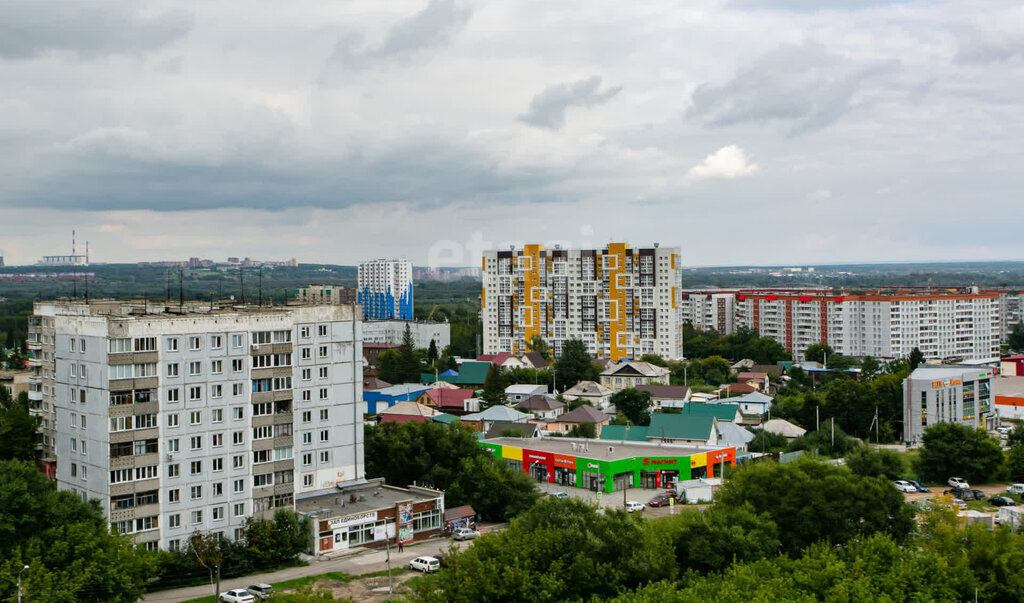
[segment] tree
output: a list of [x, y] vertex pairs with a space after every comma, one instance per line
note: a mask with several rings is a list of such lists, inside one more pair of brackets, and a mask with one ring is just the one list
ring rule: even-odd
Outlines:
[[640, 362], [644, 362], [649, 363], [656, 366], [663, 367], [667, 367], [668, 365], [666, 361], [659, 355], [651, 353], [644, 353], [639, 359]]
[[623, 415], [635, 425], [649, 425], [651, 417], [651, 396], [650, 392], [638, 390], [634, 388], [626, 388], [614, 393], [610, 398], [610, 403], [615, 406], [619, 414]]
[[920, 349], [916, 347], [914, 347], [909, 354], [908, 358], [909, 370], [911, 372], [917, 368], [924, 360], [924, 356]]
[[595, 424], [591, 423], [580, 423], [574, 425], [570, 430], [567, 437], [584, 438], [593, 439], [597, 437]]
[[575, 385], [580, 381], [587, 380], [593, 381], [597, 379], [597, 375], [592, 363], [590, 354], [584, 342], [578, 339], [570, 339], [563, 344], [561, 353], [556, 362], [556, 385], [563, 390], [568, 389]]
[[1008, 335], [1007, 343], [1014, 350], [1020, 352], [1024, 352], [1024, 321], [1020, 321], [1015, 324]]
[[40, 419], [30, 413], [30, 404], [27, 394], [21, 391], [14, 400], [6, 389], [0, 386], [0, 460], [33, 460], [36, 456], [35, 446]]
[[1018, 483], [1024, 481], [1024, 445], [1019, 444], [1011, 447], [1007, 455], [1007, 472], [1011, 481]]
[[436, 341], [432, 338], [428, 346], [426, 358], [428, 363], [432, 365], [435, 364], [439, 356]]
[[223, 560], [223, 554], [221, 548], [222, 535], [218, 534], [201, 532], [197, 530], [188, 538], [189, 548], [197, 563], [209, 572], [210, 582], [214, 587], [214, 597], [220, 593], [220, 578], [219, 569]]
[[806, 360], [826, 364], [829, 358], [831, 358], [834, 354], [833, 350], [827, 343], [816, 343], [809, 346], [805, 351], [804, 355]]
[[679, 515], [653, 520], [651, 528], [667, 538], [675, 550], [676, 560], [680, 568], [695, 570], [702, 574], [723, 570], [735, 562], [752, 561], [776, 554], [780, 547], [777, 525], [767, 514], [757, 515], [748, 507], [737, 508], [713, 506], [705, 512], [683, 512]]
[[549, 361], [551, 357], [551, 352], [550, 347], [541, 335], [535, 334], [531, 339], [529, 345], [530, 350], [538, 353], [547, 361]]
[[1010, 432], [1007, 436], [1007, 445], [1012, 448], [1013, 446], [1024, 445], [1024, 424], [1017, 424]]
[[881, 477], [892, 480], [899, 479], [904, 475], [905, 465], [903, 458], [899, 453], [884, 449], [874, 449], [864, 446], [855, 449], [845, 457], [846, 466], [855, 474], [864, 477]]
[[446, 488], [446, 503], [454, 506], [468, 504], [485, 519], [496, 521], [507, 521], [519, 515], [534, 505], [541, 495], [534, 482], [527, 474], [513, 470], [501, 460], [494, 459], [485, 454], [481, 453], [461, 460], [455, 479]]
[[750, 452], [772, 453], [785, 451], [789, 443], [788, 439], [782, 435], [760, 429], [751, 429], [750, 431], [754, 434], [754, 438], [748, 443], [747, 448]]
[[422, 372], [422, 366], [420, 361], [415, 352], [414, 341], [410, 327], [407, 323], [403, 335], [402, 342], [397, 349], [398, 355], [398, 371], [401, 377], [401, 383], [418, 383]]
[[253, 516], [246, 520], [243, 530], [243, 539], [252, 564], [257, 567], [274, 567], [294, 561], [299, 555], [307, 550], [312, 537], [312, 529], [309, 520], [289, 509], [280, 508], [275, 511], [271, 520]]
[[860, 380], [872, 380], [881, 371], [881, 367], [878, 361], [872, 356], [868, 355], [863, 358], [861, 362]]
[[854, 449], [858, 444], [851, 438], [838, 426], [833, 428], [831, 418], [827, 423], [823, 423], [818, 431], [811, 431], [793, 440], [789, 446], [789, 451], [805, 450], [831, 457], [841, 457]]
[[898, 540], [905, 538], [913, 528], [913, 514], [903, 497], [887, 480], [855, 476], [845, 467], [832, 465], [811, 459], [802, 459], [787, 464], [765, 463], [746, 464], [735, 471], [716, 495], [716, 505], [733, 508], [749, 505], [756, 514], [766, 513], [776, 524], [783, 549], [789, 552], [796, 552], [819, 540], [826, 539], [833, 545], [841, 545], [855, 538], [883, 531]]
[[700, 374], [704, 381], [712, 385], [718, 386], [728, 381], [731, 374], [731, 367], [727, 361], [720, 356], [711, 356], [702, 360], [700, 364]]
[[485, 407], [503, 404], [506, 402], [505, 391], [507, 384], [503, 377], [501, 368], [492, 364], [488, 369], [481, 398], [484, 403]]
[[380, 379], [393, 384], [404, 383], [404, 377], [401, 371], [400, 364], [401, 360], [398, 351], [395, 349], [382, 350], [378, 356], [378, 361], [377, 374]]
[[936, 481], [944, 483], [950, 476], [960, 476], [971, 482], [984, 483], [996, 475], [1002, 466], [1004, 459], [998, 441], [983, 430], [955, 423], [943, 423], [933, 425], [927, 428], [922, 435], [922, 446], [916, 468], [918, 474], [927, 481]]

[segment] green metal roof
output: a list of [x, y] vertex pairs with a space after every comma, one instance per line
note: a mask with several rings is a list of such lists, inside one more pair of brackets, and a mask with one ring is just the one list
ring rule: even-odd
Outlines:
[[684, 405], [681, 409], [679, 414], [683, 415], [702, 416], [712, 416], [721, 421], [727, 421], [731, 422], [735, 419], [739, 406], [735, 404], [719, 404], [697, 403], [690, 402]]
[[635, 426], [613, 425], [610, 424], [602, 427], [601, 432], [600, 439], [605, 440], [632, 441], [646, 441], [648, 432], [648, 426]]
[[715, 422], [715, 416], [708, 414], [684, 414], [652, 413], [651, 421], [647, 431], [648, 438], [657, 440], [662, 438], [671, 439], [705, 440], [710, 436], [712, 428]]
[[454, 379], [453, 383], [463, 385], [484, 385], [488, 371], [491, 365], [489, 362], [465, 361], [459, 368], [459, 374]]
[[456, 383], [457, 376], [436, 375], [436, 378], [434, 373], [421, 373], [421, 383], [426, 384], [431, 384], [438, 381], [450, 383]]
[[449, 424], [460, 421], [459, 417], [446, 413], [440, 413], [440, 414], [432, 416], [431, 419], [436, 422], [440, 422], [442, 423]]

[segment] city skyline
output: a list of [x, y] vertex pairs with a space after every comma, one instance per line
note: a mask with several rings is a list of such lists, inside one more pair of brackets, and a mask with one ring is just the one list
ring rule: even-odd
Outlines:
[[563, 241], [567, 247], [595, 247], [610, 241], [680, 245], [682, 265], [807, 264], [890, 261], [986, 260], [1024, 257], [1024, 245], [1015, 234], [1022, 129], [1019, 119], [1024, 10], [1009, 2], [806, 2], [795, 0], [647, 4], [643, 10], [622, 4], [409, 0], [391, 3], [354, 2], [338, 8], [298, 1], [285, 19], [272, 8], [213, 1], [186, 8], [160, 1], [71, 6], [59, 21], [39, 2], [12, 2], [0, 10], [11, 44], [0, 45], [0, 69], [6, 92], [0, 119], [0, 215], [6, 264], [31, 264], [43, 255], [68, 253], [68, 233], [76, 228], [97, 262], [159, 261], [171, 257], [245, 255], [353, 265], [369, 256], [408, 257], [420, 267], [439, 246], [485, 238], [496, 249], [508, 243]]

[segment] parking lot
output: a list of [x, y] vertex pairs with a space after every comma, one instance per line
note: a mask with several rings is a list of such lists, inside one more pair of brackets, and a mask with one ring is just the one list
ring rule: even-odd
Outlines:
[[597, 493], [585, 489], [561, 486], [557, 484], [545, 483], [538, 483], [538, 488], [548, 494], [556, 492], [565, 492], [571, 497], [577, 498], [591, 503], [595, 503], [601, 508], [611, 508], [620, 509], [624, 508], [624, 501], [635, 501], [645, 505], [644, 517], [659, 517], [666, 516], [672, 513], [677, 513], [682, 509], [695, 509], [706, 508], [707, 505], [682, 505], [676, 504], [673, 508], [667, 507], [650, 507], [645, 504], [658, 493], [665, 492], [666, 488], [654, 489], [631, 488], [627, 490], [624, 499], [623, 492], [601, 493], [598, 498]]

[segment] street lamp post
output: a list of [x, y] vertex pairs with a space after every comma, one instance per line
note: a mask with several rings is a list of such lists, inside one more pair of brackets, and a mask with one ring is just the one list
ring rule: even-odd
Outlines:
[[18, 577], [18, 586], [17, 584], [18, 592], [18, 603], [22, 603], [22, 586], [21, 582], [22, 574], [25, 570], [29, 569], [30, 566], [26, 564], [19, 572]]

